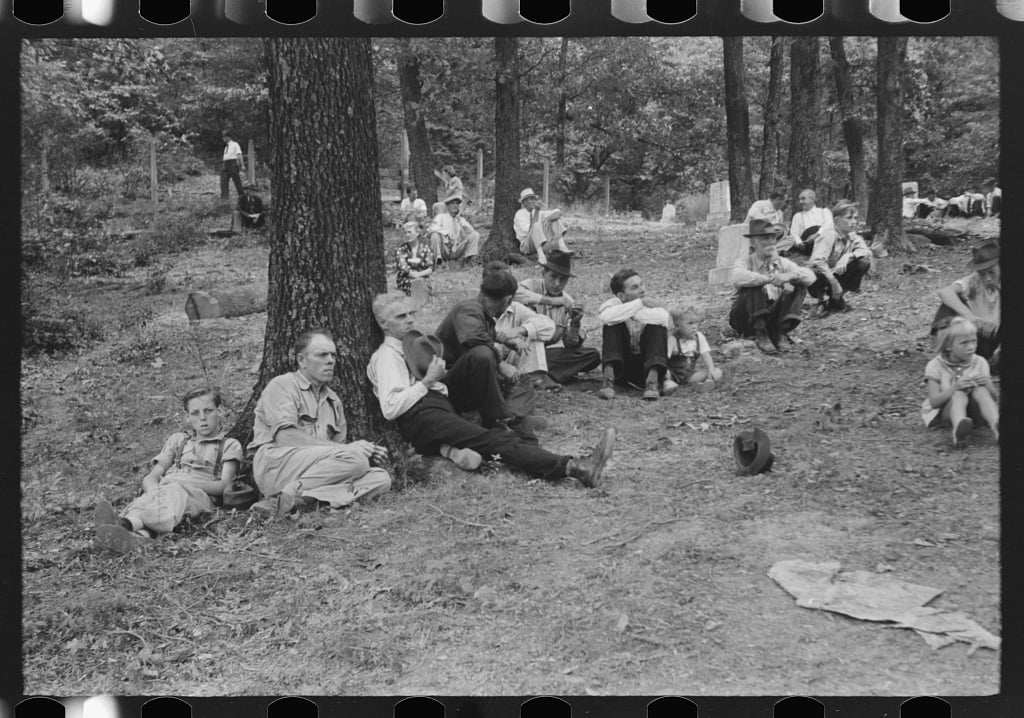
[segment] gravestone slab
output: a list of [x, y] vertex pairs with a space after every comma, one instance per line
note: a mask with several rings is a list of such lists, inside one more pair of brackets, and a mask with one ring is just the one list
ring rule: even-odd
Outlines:
[[715, 225], [722, 225], [728, 223], [731, 213], [731, 199], [729, 181], [719, 181], [711, 184], [709, 188], [710, 201], [710, 205], [708, 217], [708, 222]]
[[745, 223], [726, 226], [720, 229], [718, 236], [718, 249], [715, 269], [710, 270], [708, 278], [709, 285], [714, 286], [726, 285], [730, 283], [731, 270], [737, 259], [748, 254], [750, 245], [749, 239], [743, 235], [748, 231], [748, 225]]

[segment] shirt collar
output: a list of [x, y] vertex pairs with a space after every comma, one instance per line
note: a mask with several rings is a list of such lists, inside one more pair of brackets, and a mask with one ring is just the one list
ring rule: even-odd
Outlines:
[[[302, 372], [297, 370], [293, 373], [297, 384], [302, 391], [313, 391], [313, 385], [311, 381], [301, 373]], [[330, 400], [338, 400], [337, 394], [327, 385], [322, 385], [322, 389], [326, 391], [326, 397]], [[319, 399], [319, 393], [315, 392], [318, 396]]]
[[404, 357], [404, 349], [402, 340], [396, 338], [385, 334], [383, 344], [395, 350]]
[[228, 432], [223, 431], [215, 435], [207, 437], [201, 438], [194, 432], [196, 431], [190, 429], [189, 434], [192, 439], [197, 442], [222, 442], [226, 437]]

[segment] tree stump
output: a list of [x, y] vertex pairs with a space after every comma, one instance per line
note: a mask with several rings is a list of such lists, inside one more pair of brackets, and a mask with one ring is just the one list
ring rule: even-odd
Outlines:
[[204, 319], [241, 316], [266, 311], [267, 305], [266, 290], [253, 288], [230, 292], [211, 292], [199, 291], [191, 292], [186, 300], [185, 311], [191, 321], [196, 321]]

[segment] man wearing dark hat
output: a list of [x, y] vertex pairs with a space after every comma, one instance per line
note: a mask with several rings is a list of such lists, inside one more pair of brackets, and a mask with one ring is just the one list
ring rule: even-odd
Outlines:
[[460, 215], [463, 198], [461, 192], [456, 190], [448, 195], [443, 202], [447, 211], [436, 215], [428, 230], [430, 237], [431, 247], [438, 262], [461, 259], [464, 266], [475, 262], [479, 252], [480, 235], [465, 218]]
[[229, 180], [233, 182], [239, 196], [243, 195], [243, 187], [240, 174], [244, 169], [244, 163], [242, 151], [238, 143], [233, 140], [229, 132], [225, 130], [222, 135], [222, 139], [225, 144], [222, 161], [221, 182], [221, 200], [229, 200]]
[[942, 303], [933, 320], [931, 332], [933, 336], [955, 316], [960, 316], [975, 324], [978, 329], [978, 343], [976, 352], [988, 360], [992, 359], [1000, 344], [1001, 290], [998, 241], [990, 240], [973, 249], [970, 274], [939, 290], [938, 294]]
[[520, 194], [521, 207], [514, 215], [514, 230], [522, 252], [526, 255], [537, 254], [538, 261], [543, 264], [546, 260], [546, 253], [550, 250], [558, 249], [564, 252], [569, 251], [564, 238], [567, 230], [561, 219], [562, 214], [560, 209], [544, 210], [539, 196], [530, 188], [524, 188]]
[[[367, 372], [385, 419], [396, 423], [402, 437], [422, 455], [441, 454], [465, 470], [475, 470], [485, 458], [491, 461], [496, 457], [539, 478], [550, 480], [572, 477], [589, 487], [597, 485], [614, 447], [615, 429], [606, 429], [593, 452], [583, 459], [555, 454], [540, 447], [535, 438], [527, 437], [500, 424], [485, 427], [465, 419], [456, 412], [457, 405], [449, 397], [449, 385], [456, 368], [446, 373], [447, 364], [442, 355], [445, 349], [436, 337], [424, 336], [413, 328], [415, 311], [408, 297], [400, 292], [377, 295], [373, 304], [374, 314], [385, 335], [384, 341], [370, 359]], [[478, 373], [472, 376], [483, 383], [482, 392], [491, 391], [486, 375]], [[470, 379], [463, 370], [462, 382]]]
[[831, 311], [844, 311], [848, 308], [845, 298], [846, 292], [858, 292], [863, 278], [871, 268], [872, 253], [862, 237], [854, 231], [857, 225], [858, 209], [857, 204], [846, 199], [838, 201], [832, 210], [835, 227], [830, 231], [823, 232], [816, 242], [809, 263], [817, 279], [808, 289], [809, 294], [819, 300], [824, 307], [824, 313]]
[[595, 348], [582, 346], [587, 335], [581, 327], [583, 308], [564, 290], [570, 278], [576, 276], [571, 273], [571, 254], [553, 248], [541, 265], [541, 276], [520, 281], [515, 300], [534, 309], [538, 313], [548, 317], [555, 322], [555, 335], [545, 343], [548, 375], [560, 385], [570, 380], [577, 374], [590, 371], [601, 365], [600, 352]]
[[742, 336], [754, 336], [758, 348], [769, 355], [788, 348], [793, 344], [788, 335], [801, 321], [802, 305], [807, 293], [807, 287], [816, 280], [812, 271], [778, 255], [776, 243], [781, 234], [780, 229], [763, 220], [752, 220], [746, 237], [750, 237], [754, 251], [737, 259], [730, 277], [737, 291], [730, 314], [730, 325]]
[[245, 184], [243, 191], [238, 200], [237, 211], [239, 215], [241, 228], [252, 229], [261, 228], [265, 225], [264, 206], [262, 200], [255, 192], [256, 188], [255, 184]]
[[811, 255], [815, 242], [822, 232], [833, 228], [834, 224], [831, 211], [826, 207], [817, 207], [816, 202], [816, 193], [811, 189], [803, 189], [798, 196], [798, 211], [793, 215], [789, 237], [780, 241], [776, 246], [779, 251], [789, 251], [801, 254], [807, 258]]

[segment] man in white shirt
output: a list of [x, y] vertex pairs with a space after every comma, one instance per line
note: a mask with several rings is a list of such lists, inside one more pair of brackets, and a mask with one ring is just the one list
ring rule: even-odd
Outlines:
[[776, 190], [771, 192], [768, 199], [755, 201], [751, 206], [748, 211], [745, 221], [749, 222], [755, 219], [765, 220], [773, 224], [784, 224], [784, 215], [783, 208], [785, 205], [786, 197], [784, 192], [780, 190]]
[[995, 178], [987, 178], [983, 184], [983, 188], [986, 194], [984, 204], [986, 217], [997, 217], [1000, 215], [1002, 202], [1002, 190], [997, 184]]
[[614, 384], [644, 386], [643, 400], [657, 400], [661, 394], [667, 367], [668, 331], [671, 325], [670, 313], [656, 301], [647, 298], [643, 280], [635, 270], [624, 268], [611, 277], [610, 288], [615, 296], [602, 304], [598, 311], [598, 317], [602, 325], [602, 358], [604, 381], [599, 397], [612, 400], [615, 396]]
[[523, 470], [536, 477], [552, 481], [567, 477], [575, 478], [586, 487], [597, 486], [614, 447], [615, 429], [605, 429], [593, 452], [583, 459], [549, 452], [536, 442], [500, 424], [487, 428], [467, 420], [455, 412], [448, 398], [448, 388], [442, 381], [446, 375], [446, 361], [434, 351], [433, 356], [425, 366], [414, 357], [406, 356], [405, 340], [413, 329], [415, 311], [408, 297], [401, 292], [377, 295], [373, 304], [374, 314], [385, 335], [384, 341], [370, 359], [367, 372], [385, 419], [396, 423], [401, 435], [422, 455], [441, 454], [465, 470], [475, 470], [485, 459], [498, 460]]
[[400, 210], [403, 212], [412, 212], [418, 218], [425, 218], [427, 215], [427, 206], [423, 199], [417, 197], [417, 191], [415, 187], [408, 187], [407, 194], [400, 204]]
[[560, 209], [548, 210], [541, 209], [541, 201], [531, 188], [521, 190], [520, 199], [521, 207], [514, 216], [514, 230], [522, 252], [527, 256], [536, 253], [539, 264], [546, 262], [546, 251], [556, 248], [563, 252], [570, 252], [563, 236], [568, 231], [561, 220], [562, 214]]
[[223, 162], [221, 174], [221, 199], [225, 200], [229, 199], [229, 179], [234, 182], [237, 194], [241, 196], [244, 191], [240, 173], [245, 169], [242, 151], [238, 143], [233, 140], [228, 131], [224, 131], [222, 138], [225, 144], [223, 155]]
[[831, 211], [827, 208], [816, 206], [816, 193], [810, 189], [803, 189], [798, 196], [798, 204], [799, 210], [793, 215], [789, 237], [780, 241], [777, 246], [777, 250], [781, 252], [790, 251], [808, 257], [812, 254], [815, 241], [820, 237], [823, 231], [831, 229], [834, 225]]
[[480, 235], [464, 217], [460, 216], [462, 197], [461, 192], [455, 192], [446, 197], [444, 203], [447, 211], [435, 216], [431, 225], [428, 229], [430, 235], [431, 247], [438, 262], [462, 259], [463, 266], [475, 263], [475, 259], [479, 253]]

